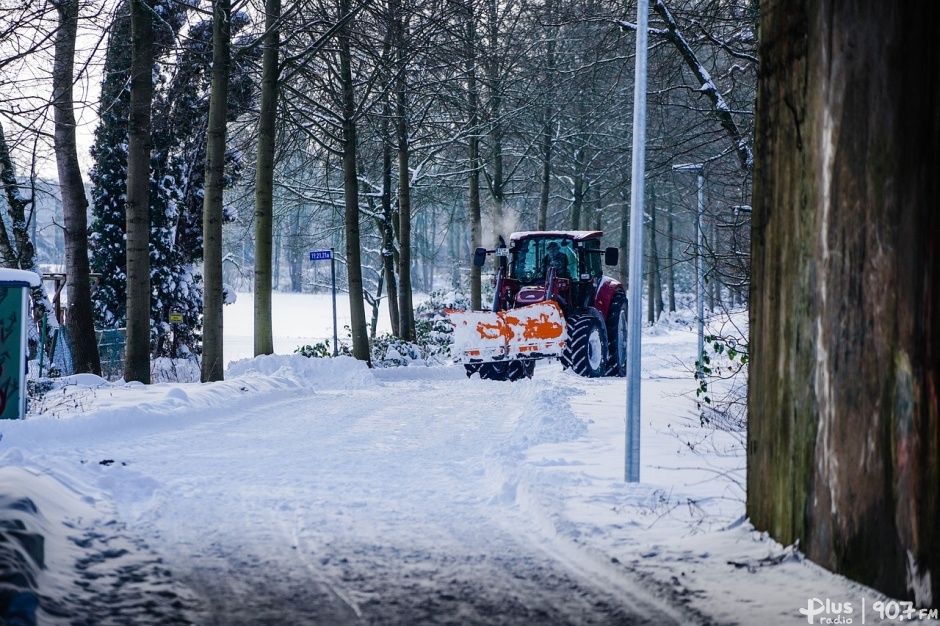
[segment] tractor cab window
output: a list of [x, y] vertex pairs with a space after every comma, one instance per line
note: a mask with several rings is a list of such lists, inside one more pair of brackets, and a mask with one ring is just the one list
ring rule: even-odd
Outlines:
[[602, 259], [602, 254], [599, 253], [600, 247], [600, 240], [596, 239], [590, 239], [583, 242], [583, 248], [588, 251], [593, 251], [584, 255], [585, 266], [584, 270], [593, 279], [603, 276]]
[[537, 284], [543, 282], [550, 267], [554, 268], [557, 276], [561, 278], [576, 278], [578, 274], [577, 255], [569, 238], [561, 237], [527, 238], [516, 243], [510, 275], [524, 285]]

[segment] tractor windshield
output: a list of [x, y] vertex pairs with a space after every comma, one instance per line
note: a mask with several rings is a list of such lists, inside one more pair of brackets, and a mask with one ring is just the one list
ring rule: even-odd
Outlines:
[[510, 276], [524, 285], [540, 284], [544, 281], [549, 268], [554, 268], [558, 277], [563, 278], [575, 278], [578, 274], [577, 254], [574, 250], [572, 239], [565, 237], [540, 237], [524, 239], [516, 242], [513, 252], [513, 260], [510, 270]]

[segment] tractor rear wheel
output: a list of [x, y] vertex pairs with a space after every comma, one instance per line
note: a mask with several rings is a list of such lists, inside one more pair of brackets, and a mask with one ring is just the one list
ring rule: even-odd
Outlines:
[[599, 377], [605, 375], [607, 368], [607, 342], [606, 329], [599, 317], [591, 313], [571, 315], [568, 319], [568, 340], [561, 358], [563, 367], [570, 367], [576, 374], [586, 377]]
[[626, 356], [627, 322], [627, 304], [625, 296], [617, 292], [612, 301], [607, 316], [606, 325], [608, 344], [607, 376], [620, 377], [626, 376], [627, 360]]

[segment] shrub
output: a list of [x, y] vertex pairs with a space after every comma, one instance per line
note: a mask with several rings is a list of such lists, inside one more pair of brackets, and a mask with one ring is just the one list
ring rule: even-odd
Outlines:
[[[295, 349], [294, 353], [310, 358], [330, 358], [334, 355], [330, 340], [325, 340], [314, 344], [301, 346]], [[351, 348], [347, 343], [340, 341], [338, 347], [338, 355], [343, 356], [352, 356], [352, 352]]]

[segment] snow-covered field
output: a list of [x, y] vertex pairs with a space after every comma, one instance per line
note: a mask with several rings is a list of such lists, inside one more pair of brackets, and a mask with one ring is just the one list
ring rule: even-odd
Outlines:
[[[275, 354], [290, 354], [300, 346], [317, 343], [328, 339], [332, 346], [333, 330], [332, 303], [330, 294], [314, 294], [274, 292], [272, 306], [272, 325]], [[227, 362], [253, 356], [253, 293], [239, 293], [235, 303], [224, 307], [224, 351]], [[347, 335], [344, 329], [350, 322], [348, 299], [340, 292], [337, 296], [337, 316], [338, 336], [341, 342]], [[391, 331], [387, 313], [379, 316], [377, 329], [378, 334]], [[366, 312], [367, 320], [371, 320], [371, 308], [367, 307]]]
[[[510, 384], [466, 378], [461, 367], [443, 366], [370, 370], [349, 358], [316, 360], [290, 354], [296, 346], [332, 335], [328, 296], [292, 296], [275, 302], [276, 356], [239, 360], [229, 366], [224, 383], [111, 384], [88, 375], [63, 381], [34, 406], [26, 420], [0, 426], [0, 529], [14, 529], [23, 540], [18, 560], [0, 550], [0, 561], [31, 565], [28, 537], [44, 536], [43, 569], [32, 567], [30, 586], [40, 594], [40, 624], [695, 624], [799, 624], [839, 618], [844, 623], [882, 623], [871, 604], [889, 599], [823, 570], [752, 529], [743, 517], [743, 433], [718, 432], [699, 426], [690, 372], [696, 337], [681, 317], [646, 331], [643, 340], [641, 483], [624, 483], [624, 379], [582, 379], [552, 363], [539, 363], [533, 379]], [[226, 357], [250, 356], [250, 295], [226, 310]], [[829, 599], [831, 611], [806, 616]]]

